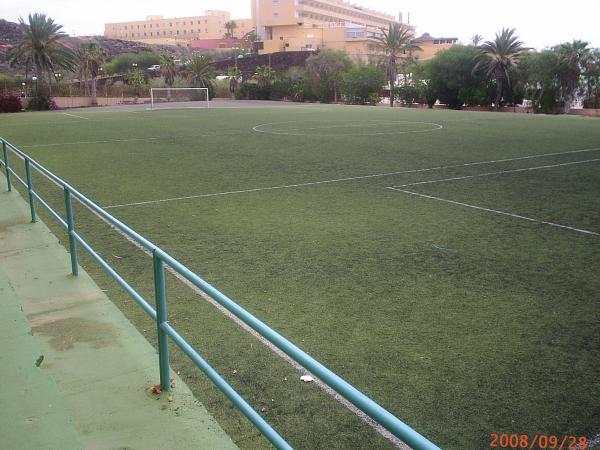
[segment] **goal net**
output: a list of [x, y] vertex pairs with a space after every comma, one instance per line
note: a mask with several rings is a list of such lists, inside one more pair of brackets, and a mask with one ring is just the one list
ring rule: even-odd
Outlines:
[[150, 88], [151, 104], [151, 109], [178, 108], [209, 108], [210, 104], [209, 93], [208, 88]]

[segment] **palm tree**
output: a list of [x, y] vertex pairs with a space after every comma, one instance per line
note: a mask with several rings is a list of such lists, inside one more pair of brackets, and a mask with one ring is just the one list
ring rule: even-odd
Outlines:
[[484, 40], [483, 36], [479, 34], [476, 34], [470, 37], [471, 45], [472, 45], [476, 47]]
[[422, 50], [417, 44], [413, 37], [413, 29], [406, 24], [394, 22], [389, 24], [388, 30], [381, 28], [382, 35], [371, 38], [376, 49], [384, 53], [387, 59], [387, 75], [390, 86], [390, 106], [393, 107], [394, 96], [393, 92], [398, 71], [397, 60], [401, 55], [410, 54], [414, 51], [418, 51]]
[[224, 24], [224, 28], [225, 27], [227, 31], [224, 36], [226, 38], [233, 38], [234, 36], [234, 29], [237, 28], [237, 24], [234, 20], [230, 20]]
[[160, 71], [164, 78], [164, 83], [168, 86], [167, 95], [167, 101], [170, 102], [171, 100], [171, 93], [170, 88], [172, 88], [177, 74], [178, 69], [176, 61], [174, 56], [168, 55], [161, 55], [160, 67]]
[[34, 67], [38, 78], [43, 81], [44, 73], [48, 75], [49, 88], [53, 78], [57, 79], [55, 74], [60, 69], [71, 71], [76, 65], [76, 58], [74, 52], [59, 40], [67, 35], [61, 31], [62, 25], [55, 24], [54, 20], [41, 13], [35, 13], [28, 16], [28, 24], [20, 17], [21, 41], [8, 55], [9, 64], [13, 66], [19, 62], [24, 62], [26, 66], [26, 75], [30, 67]]
[[570, 43], [564, 43], [554, 48], [558, 56], [558, 74], [563, 92], [564, 112], [568, 113], [573, 100], [581, 81], [581, 77], [592, 59], [592, 52], [586, 41], [575, 40]]
[[473, 70], [474, 72], [483, 69], [488, 77], [493, 77], [496, 82], [496, 94], [495, 109], [499, 110], [503, 92], [507, 89], [511, 92], [511, 83], [509, 73], [509, 69], [518, 62], [521, 55], [526, 49], [521, 45], [523, 44], [515, 34], [515, 29], [509, 29], [507, 28], [496, 34], [494, 41], [486, 41], [481, 47], [481, 52], [478, 56], [478, 60]]
[[254, 78], [257, 82], [258, 86], [263, 89], [268, 87], [270, 83], [274, 80], [276, 75], [274, 70], [269, 66], [265, 65], [263, 66], [257, 66], [256, 71]]
[[106, 49], [96, 42], [86, 42], [80, 44], [77, 54], [79, 62], [79, 70], [82, 76], [87, 82], [88, 76], [91, 78], [91, 101], [92, 105], [97, 105], [97, 77], [101, 67], [105, 62], [107, 58], [107, 53]]
[[228, 69], [229, 83], [229, 90], [231, 98], [234, 99], [237, 90], [239, 78], [242, 74], [241, 70], [236, 67], [229, 67]]
[[215, 77], [214, 70], [212, 64], [212, 58], [206, 54], [192, 57], [189, 64], [186, 69], [189, 76], [197, 87], [207, 87], [211, 93], [213, 88], [212, 81]]

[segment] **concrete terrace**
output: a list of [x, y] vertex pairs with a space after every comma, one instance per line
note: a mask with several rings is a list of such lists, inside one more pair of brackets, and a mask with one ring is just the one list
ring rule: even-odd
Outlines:
[[157, 396], [148, 392], [148, 388], [158, 382], [158, 356], [156, 351], [122, 314], [81, 268], [78, 278], [70, 275], [70, 256], [43, 222], [30, 223], [29, 207], [17, 192], [6, 192], [5, 178], [0, 176], [0, 364], [0, 375], [3, 381], [0, 387], [0, 447], [7, 450], [138, 449], [236, 449], [235, 445], [180, 379], [173, 374], [175, 387], [170, 393]]

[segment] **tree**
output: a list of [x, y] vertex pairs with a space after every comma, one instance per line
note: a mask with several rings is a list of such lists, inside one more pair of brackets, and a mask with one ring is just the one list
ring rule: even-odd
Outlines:
[[9, 65], [13, 66], [19, 62], [24, 62], [26, 66], [26, 75], [30, 67], [35, 67], [37, 78], [43, 82], [44, 74], [48, 76], [49, 89], [51, 89], [52, 78], [56, 78], [55, 73], [60, 69], [71, 71], [76, 67], [76, 57], [73, 51], [60, 41], [66, 34], [61, 31], [62, 25], [55, 24], [54, 20], [41, 13], [34, 13], [28, 15], [28, 24], [21, 17], [19, 21], [21, 33], [20, 43], [8, 54]]
[[483, 40], [484, 39], [482, 35], [476, 34], [470, 37], [471, 45], [478, 47], [479, 45]]
[[379, 102], [385, 81], [385, 72], [373, 65], [357, 65], [343, 74], [341, 89], [346, 102], [353, 104], [358, 104], [377, 103]]
[[230, 20], [230, 21], [225, 22], [224, 26], [227, 31], [224, 35], [224, 38], [233, 38], [234, 36], [234, 31], [237, 26], [236, 22], [234, 20]]
[[257, 82], [259, 88], [264, 89], [268, 88], [272, 81], [274, 81], [276, 76], [275, 72], [270, 66], [265, 65], [261, 66], [257, 66], [255, 75], [254, 73], [254, 78]]
[[558, 69], [558, 58], [556, 52], [552, 50], [544, 50], [540, 52], [531, 51], [523, 54], [520, 59], [513, 76], [515, 80], [516, 88], [523, 91], [523, 96], [530, 100], [535, 113], [555, 113], [561, 94], [561, 88], [557, 73]]
[[237, 87], [238, 89], [239, 79], [242, 75], [241, 70], [236, 67], [228, 67], [229, 85], [229, 90], [231, 98], [234, 99], [236, 95]]
[[306, 61], [306, 67], [309, 74], [319, 87], [321, 100], [327, 102], [332, 100], [337, 103], [338, 99], [339, 87], [342, 79], [343, 73], [352, 67], [352, 62], [345, 52], [328, 49], [324, 49], [317, 54], [309, 56]]
[[558, 74], [561, 84], [563, 96], [564, 112], [568, 113], [575, 96], [581, 87], [582, 76], [592, 59], [592, 54], [587, 42], [577, 40], [572, 41], [574, 42], [561, 44], [555, 48], [558, 58]]
[[411, 27], [402, 23], [393, 22], [389, 24], [388, 30], [381, 28], [382, 35], [371, 38], [375, 48], [384, 53], [387, 59], [387, 75], [390, 86], [390, 106], [393, 107], [394, 97], [393, 92], [398, 71], [397, 59], [403, 55], [409, 54], [414, 51], [420, 51], [421, 49], [417, 44], [413, 38], [413, 31]]
[[476, 63], [475, 57], [479, 54], [479, 50], [473, 46], [455, 45], [447, 49], [440, 51], [431, 59], [424, 63], [424, 74], [422, 75], [426, 82], [426, 95], [429, 102], [437, 99], [454, 109], [459, 109], [464, 105], [473, 105], [490, 104], [490, 87], [486, 77], [474, 70]]
[[209, 94], [211, 98], [214, 89], [213, 80], [215, 77], [215, 73], [212, 64], [212, 58], [208, 55], [201, 55], [192, 57], [186, 69], [188, 75], [192, 80], [196, 87], [204, 87], [209, 89]]
[[170, 102], [171, 100], [171, 93], [170, 88], [172, 88], [178, 71], [178, 67], [175, 61], [175, 57], [170, 55], [161, 55], [160, 71], [164, 78], [164, 83], [168, 86], [167, 93], [167, 101]]
[[480, 48], [481, 52], [478, 56], [478, 60], [474, 70], [483, 70], [487, 76], [493, 78], [496, 83], [496, 92], [495, 109], [499, 110], [501, 100], [505, 90], [511, 93], [511, 82], [509, 74], [509, 69], [516, 64], [521, 54], [525, 49], [522, 44], [515, 35], [515, 29], [510, 29], [504, 28], [501, 32], [497, 33], [494, 40], [485, 42]]
[[97, 105], [97, 77], [101, 67], [105, 62], [107, 57], [107, 53], [106, 49], [96, 42], [85, 42], [80, 44], [77, 54], [79, 63], [79, 71], [83, 78], [87, 81], [89, 76], [91, 79], [91, 99], [92, 105]]

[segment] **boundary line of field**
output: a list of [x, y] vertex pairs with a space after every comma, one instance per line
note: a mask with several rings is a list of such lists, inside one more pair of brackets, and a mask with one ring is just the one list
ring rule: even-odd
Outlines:
[[492, 209], [460, 202], [434, 196], [397, 188], [397, 187], [389, 186], [388, 189], [420, 197], [434, 200], [456, 205], [483, 211], [490, 212], [494, 214], [525, 220], [531, 222], [550, 226], [577, 232], [590, 235], [600, 236], [600, 233], [559, 224], [528, 217], [508, 212], [496, 210]]
[[104, 143], [123, 142], [141, 141], [158, 140], [159, 138], [152, 137], [150, 138], [141, 138], [119, 139], [112, 139], [93, 141], [83, 141], [75, 142], [57, 143], [43, 144], [25, 145], [21, 145], [21, 148], [37, 148], [58, 146], [62, 146], [83, 145]]
[[168, 202], [210, 197], [266, 191], [295, 188], [350, 181], [354, 181], [382, 177], [405, 174], [418, 173], [441, 170], [507, 162], [531, 159], [545, 157], [588, 152], [600, 151], [600, 147], [596, 148], [581, 149], [525, 156], [521, 157], [482, 161], [417, 169], [412, 169], [400, 171], [349, 177], [284, 185], [221, 192], [201, 194], [186, 196], [136, 202], [109, 205], [102, 207], [105, 209], [112, 209], [133, 206], [138, 206]]
[[73, 117], [85, 120], [89, 120], [89, 118], [77, 115], [64, 112], [62, 114], [66, 115], [67, 116]]
[[417, 182], [400, 185], [390, 186], [393, 188], [402, 188], [412, 186], [422, 185], [453, 181], [482, 177], [504, 174], [538, 170], [581, 164], [600, 161], [600, 157], [595, 159], [583, 160], [557, 164], [540, 166], [524, 168], [499, 171], [465, 176]]

